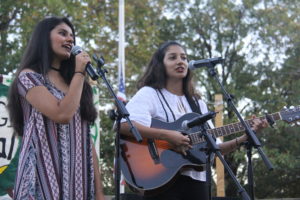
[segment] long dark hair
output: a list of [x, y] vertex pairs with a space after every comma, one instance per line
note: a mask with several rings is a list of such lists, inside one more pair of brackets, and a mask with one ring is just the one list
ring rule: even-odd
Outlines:
[[[74, 45], [75, 43], [75, 32], [74, 28], [72, 24], [67, 18], [63, 17], [49, 17], [40, 21], [36, 26], [34, 30], [24, 53], [19, 67], [16, 73], [15, 78], [10, 88], [8, 98], [8, 109], [11, 122], [15, 132], [16, 133], [21, 136], [23, 135], [23, 111], [21, 106], [20, 97], [17, 86], [18, 81], [17, 80], [20, 72], [25, 69], [30, 69], [36, 72], [41, 74], [45, 77], [50, 68], [54, 54], [51, 44], [50, 36], [50, 32], [59, 24], [64, 23], [68, 25], [71, 29], [73, 33], [74, 37]], [[81, 117], [91, 123], [93, 123], [97, 116], [96, 110], [93, 104], [93, 95], [91, 86], [85, 81], [83, 86], [83, 90], [80, 103], [80, 111]], [[61, 69], [60, 73], [66, 83], [69, 85], [72, 79], [75, 69], [75, 59], [73, 55], [70, 58], [61, 62]]]
[[[177, 46], [181, 47], [184, 51], [186, 51], [184, 47], [182, 45], [175, 41], [168, 41], [162, 44], [161, 44], [159, 48], [155, 51], [148, 65], [144, 74], [140, 79], [138, 82], [138, 89], [139, 89], [144, 86], [149, 86], [155, 89], [161, 89], [165, 87], [166, 85], [167, 80], [167, 76], [165, 66], [163, 62], [166, 52], [170, 46]], [[188, 69], [187, 75], [186, 76], [183, 80], [183, 91], [185, 95], [191, 98], [192, 97], [200, 98], [200, 95], [196, 94], [195, 91], [194, 86], [192, 82], [192, 72]]]

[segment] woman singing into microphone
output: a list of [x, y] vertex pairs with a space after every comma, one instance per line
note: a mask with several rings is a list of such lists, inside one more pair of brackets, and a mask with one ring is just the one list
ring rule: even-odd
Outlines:
[[14, 190], [14, 199], [43, 199], [48, 200], [53, 199], [58, 200], [83, 199], [87, 200], [94, 199], [104, 200], [97, 158], [91, 137], [89, 125], [93, 123], [97, 116], [97, 112], [93, 104], [93, 94], [90, 86], [85, 78], [85, 68], [90, 59], [86, 52], [82, 52], [75, 56], [71, 56], [71, 50], [75, 42], [75, 32], [72, 24], [67, 18], [49, 17], [39, 22], [34, 30], [23, 57], [10, 90], [8, 107], [13, 128], [15, 132], [22, 137], [22, 147], [20, 152], [18, 168]]

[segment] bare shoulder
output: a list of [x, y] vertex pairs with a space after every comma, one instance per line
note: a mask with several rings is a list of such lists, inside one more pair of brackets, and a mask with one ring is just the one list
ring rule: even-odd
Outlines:
[[19, 73], [33, 72], [36, 72], [31, 69], [27, 68], [26, 68], [24, 69]]

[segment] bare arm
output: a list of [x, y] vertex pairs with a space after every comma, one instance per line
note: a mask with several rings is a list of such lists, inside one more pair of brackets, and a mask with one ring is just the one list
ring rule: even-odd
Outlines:
[[[58, 123], [68, 123], [71, 119], [78, 108], [80, 104], [80, 101], [83, 87], [84, 79], [84, 75], [79, 73], [75, 73], [72, 79], [65, 97], [60, 101], [55, 97], [51, 94], [45, 86], [40, 86], [34, 87], [29, 90], [26, 95], [26, 100], [34, 107], [39, 111], [48, 117], [52, 120]], [[91, 60], [87, 55], [83, 52], [76, 56], [76, 67], [75, 72], [84, 72], [86, 64]], [[31, 71], [32, 70], [26, 69], [25, 72]]]
[[[219, 146], [223, 155], [231, 152], [237, 149], [243, 142], [247, 141], [248, 137], [245, 133], [244, 135], [241, 136], [229, 141], [219, 144]], [[252, 118], [254, 123], [252, 127], [252, 128], [255, 132], [259, 132], [262, 129], [268, 127], [268, 124], [266, 120], [260, 120], [260, 119], [253, 116]]]
[[247, 140], [247, 134], [246, 136], [245, 134], [241, 136], [229, 141], [219, 144], [220, 150], [221, 148], [221, 153], [224, 155], [233, 151], [237, 149], [241, 144]]
[[80, 100], [82, 92], [84, 77], [83, 75], [76, 73], [73, 77], [68, 91], [65, 97], [60, 101], [49, 92], [47, 88], [43, 86], [39, 86], [31, 88], [28, 92], [26, 96], [27, 101], [34, 107], [39, 111], [48, 117], [52, 120], [58, 123], [68, 123], [78, 108], [80, 104]]

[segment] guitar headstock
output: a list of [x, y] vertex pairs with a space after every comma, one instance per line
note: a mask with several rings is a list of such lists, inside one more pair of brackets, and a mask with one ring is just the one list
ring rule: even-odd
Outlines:
[[280, 111], [281, 119], [284, 121], [288, 123], [292, 123], [295, 122], [300, 121], [300, 106], [295, 107], [285, 108], [284, 108]]

